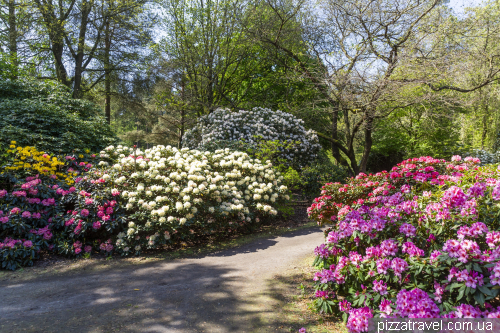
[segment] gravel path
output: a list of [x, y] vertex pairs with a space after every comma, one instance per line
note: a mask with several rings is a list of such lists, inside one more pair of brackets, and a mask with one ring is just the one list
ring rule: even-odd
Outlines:
[[296, 262], [312, 254], [312, 250], [325, 239], [319, 227], [291, 232], [277, 237], [262, 238], [244, 246], [197, 258], [168, 260], [121, 267], [114, 267], [96, 272], [72, 272], [62, 275], [43, 276], [29, 281], [0, 281], [0, 332], [177, 332], [181, 333], [204, 332], [278, 332], [280, 325], [272, 314], [280, 302], [270, 291], [270, 283], [275, 275], [292, 268]]

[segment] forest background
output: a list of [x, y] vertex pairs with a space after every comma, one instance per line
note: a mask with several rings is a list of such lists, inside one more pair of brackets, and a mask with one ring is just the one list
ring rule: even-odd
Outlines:
[[288, 112], [305, 121], [305, 127], [317, 131], [325, 155], [338, 167], [352, 174], [389, 169], [401, 159], [426, 155], [445, 159], [456, 154], [478, 156], [486, 163], [499, 162], [500, 138], [499, 90], [500, 68], [500, 1], [450, 2], [439, 0], [158, 0], [0, 0], [0, 80], [13, 82], [53, 81], [65, 86], [73, 98], [93, 102], [100, 106], [97, 110], [125, 143], [146, 148], [156, 144], [168, 144], [181, 147], [183, 134], [195, 125], [197, 119], [219, 108], [237, 110], [261, 107]]

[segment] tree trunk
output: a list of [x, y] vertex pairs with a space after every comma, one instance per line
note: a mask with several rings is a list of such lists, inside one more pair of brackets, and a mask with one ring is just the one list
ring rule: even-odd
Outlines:
[[17, 43], [17, 38], [16, 15], [16, 7], [15, 0], [9, 0], [8, 6], [9, 8], [8, 24], [9, 36], [9, 49], [10, 61], [14, 68], [14, 72], [12, 74], [12, 78], [13, 80], [17, 79], [18, 68]]
[[489, 108], [489, 104], [487, 100], [485, 105], [485, 107], [484, 105], [485, 111], [483, 117], [482, 131], [481, 144], [481, 149], [483, 149], [484, 150], [486, 138], [487, 136], [488, 128]]
[[88, 22], [88, 18], [92, 7], [91, 3], [87, 1], [83, 1], [82, 6], [81, 19], [79, 36], [78, 41], [78, 46], [75, 61], [74, 85], [73, 88], [73, 98], [81, 98], [83, 94], [81, 87], [82, 83], [83, 67], [83, 62], [85, 47], [85, 41], [87, 29]]
[[367, 163], [369, 158], [369, 156], [373, 142], [372, 141], [373, 119], [369, 116], [365, 123], [364, 136], [365, 141], [363, 155], [360, 164], [359, 172], [366, 172]]
[[[334, 110], [332, 114], [332, 139], [338, 141], [338, 113], [339, 109], [338, 106], [334, 106]], [[332, 141], [331, 147], [332, 151], [332, 155], [338, 163], [336, 164], [341, 164], [341, 158], [339, 149]]]
[[104, 58], [105, 80], [105, 115], [107, 123], [110, 124], [111, 122], [111, 112], [110, 108], [111, 98], [111, 86], [110, 63], [110, 50], [111, 44], [110, 23], [108, 17], [105, 27], [105, 43]]

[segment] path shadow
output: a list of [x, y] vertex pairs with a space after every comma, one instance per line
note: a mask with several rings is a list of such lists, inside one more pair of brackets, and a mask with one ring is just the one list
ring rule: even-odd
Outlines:
[[266, 332], [265, 323], [260, 321], [261, 306], [251, 301], [243, 301], [234, 292], [243, 281], [239, 278], [234, 277], [233, 270], [209, 265], [191, 264], [177, 264], [172, 262], [167, 264], [149, 264], [138, 267], [114, 270], [110, 273], [102, 272], [98, 274], [80, 274], [70, 279], [63, 277], [33, 281], [12, 285], [0, 284], [1, 295], [0, 310], [0, 332], [6, 332], [179, 332]]
[[216, 253], [211, 253], [200, 257], [204, 257], [209, 256], [218, 257], [227, 257], [243, 253], [248, 253], [257, 252], [261, 250], [264, 250], [276, 244], [279, 237], [289, 238], [298, 237], [315, 233], [321, 232], [322, 228], [318, 226], [284, 233], [280, 235], [275, 235], [267, 237], [260, 237], [248, 244], [242, 245], [234, 248], [226, 249]]

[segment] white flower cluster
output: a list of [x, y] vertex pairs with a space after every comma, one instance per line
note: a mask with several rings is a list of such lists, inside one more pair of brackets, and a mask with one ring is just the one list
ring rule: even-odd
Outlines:
[[206, 116], [200, 117], [196, 126], [186, 132], [183, 138], [183, 146], [195, 149], [201, 149], [203, 146], [212, 142], [223, 141], [239, 141], [243, 140], [250, 144], [254, 144], [258, 141], [257, 137], [261, 137], [264, 141], [299, 142], [294, 148], [283, 151], [283, 157], [292, 163], [303, 166], [314, 159], [321, 148], [316, 133], [311, 130], [306, 131], [303, 125], [303, 120], [297, 118], [289, 113], [262, 108], [255, 108], [250, 111], [241, 110], [237, 112], [232, 112], [227, 109], [218, 109]]
[[148, 245], [154, 247], [154, 242], [164, 238], [155, 236], [156, 232], [174, 229], [185, 224], [205, 225], [211, 220], [245, 223], [257, 221], [258, 216], [278, 214], [274, 204], [281, 200], [288, 200], [287, 189], [282, 183], [283, 177], [273, 169], [270, 163], [265, 164], [258, 160], [252, 159], [245, 153], [232, 151], [228, 149], [212, 152], [204, 152], [185, 148], [180, 150], [169, 146], [156, 146], [143, 152], [137, 149], [120, 146], [115, 147], [111, 146], [101, 152], [101, 157], [109, 160], [110, 166], [102, 169], [98, 176], [105, 181], [105, 186], [109, 186], [111, 193], [118, 196], [120, 203], [135, 216], [144, 216], [143, 220], [129, 223], [127, 231], [121, 235], [120, 245], [126, 247], [125, 237], [134, 238], [142, 231], [151, 232]]

